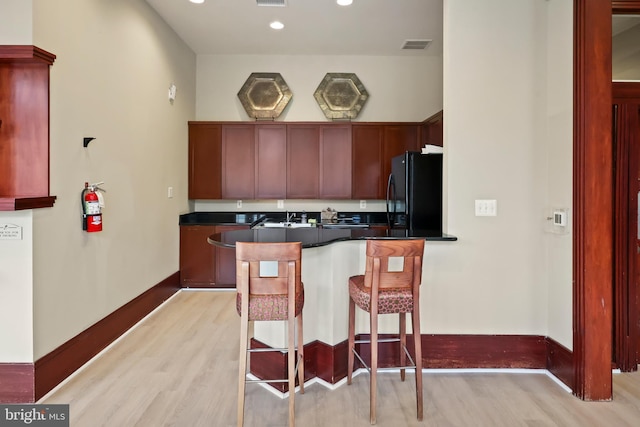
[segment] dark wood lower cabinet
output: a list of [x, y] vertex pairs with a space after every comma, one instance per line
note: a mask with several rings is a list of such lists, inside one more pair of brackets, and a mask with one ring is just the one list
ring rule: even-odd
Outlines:
[[235, 253], [234, 249], [217, 247], [208, 243], [207, 238], [213, 234], [238, 229], [248, 229], [249, 225], [231, 225], [227, 226], [213, 225], [180, 226], [180, 281], [182, 287], [193, 288], [222, 288], [235, 287]]

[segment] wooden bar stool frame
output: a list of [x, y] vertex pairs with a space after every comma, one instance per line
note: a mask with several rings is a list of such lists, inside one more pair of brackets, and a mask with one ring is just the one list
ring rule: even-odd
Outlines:
[[[366, 266], [364, 275], [352, 276], [349, 280], [350, 295], [349, 302], [349, 312], [348, 363], [347, 384], [351, 384], [355, 355], [370, 373], [370, 424], [376, 424], [376, 403], [377, 371], [400, 369], [401, 382], [405, 380], [405, 369], [415, 369], [417, 420], [423, 420], [422, 355], [420, 324], [419, 294], [422, 272], [422, 261], [424, 250], [424, 239], [382, 240], [371, 239], [366, 242]], [[379, 342], [400, 342], [400, 366], [383, 368], [378, 368], [378, 346]], [[378, 339], [378, 314], [399, 313], [399, 338]], [[355, 305], [370, 313], [370, 340], [355, 340]], [[380, 297], [390, 296], [392, 292], [402, 294], [408, 303], [410, 298], [410, 309], [406, 310], [401, 307], [385, 307], [379, 312]], [[413, 360], [406, 346], [406, 312], [411, 312], [415, 360]], [[371, 343], [371, 361], [368, 367], [356, 350], [355, 344]], [[402, 272], [389, 271], [389, 261], [391, 257], [404, 257]], [[410, 364], [406, 365], [408, 357]]]
[[[289, 401], [289, 426], [295, 426], [295, 387], [296, 373], [299, 381], [300, 394], [304, 394], [304, 371], [302, 307], [304, 302], [304, 291], [301, 279], [301, 242], [271, 243], [237, 242], [236, 247], [237, 285], [238, 293], [237, 304], [241, 320], [241, 332], [239, 354], [239, 378], [237, 420], [237, 427], [242, 426], [244, 421], [245, 384], [250, 383], [288, 383]], [[253, 380], [246, 377], [248, 353], [265, 351], [287, 352], [288, 362], [288, 378], [284, 379]], [[288, 346], [284, 348], [248, 349], [248, 337], [249, 322], [256, 320], [287, 320]], [[252, 312], [252, 300], [262, 297], [270, 298], [274, 296], [281, 302], [278, 313]], [[260, 261], [277, 261], [277, 275], [260, 276]], [[295, 346], [296, 330], [297, 328], [297, 356]]]

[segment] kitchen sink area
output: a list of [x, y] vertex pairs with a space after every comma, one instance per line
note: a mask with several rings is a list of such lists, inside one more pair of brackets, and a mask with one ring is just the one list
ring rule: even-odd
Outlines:
[[307, 223], [287, 222], [272, 222], [267, 221], [258, 225], [265, 228], [310, 228], [316, 224]]

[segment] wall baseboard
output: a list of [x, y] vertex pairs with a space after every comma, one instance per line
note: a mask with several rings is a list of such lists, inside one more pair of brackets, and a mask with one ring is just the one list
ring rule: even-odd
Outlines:
[[105, 348], [180, 289], [180, 281], [179, 272], [176, 272], [129, 302], [98, 322], [35, 362], [35, 400], [39, 399]]
[[547, 337], [546, 342], [547, 347], [546, 354], [546, 368], [556, 377], [568, 387], [575, 392], [575, 372], [573, 356], [573, 352], [551, 338]]
[[[567, 386], [573, 390], [573, 353], [549, 337], [540, 336], [517, 335], [422, 335], [423, 366], [427, 369], [477, 369], [481, 368], [538, 369], [547, 369]], [[347, 376], [347, 340], [333, 346], [317, 341], [305, 345], [305, 380], [317, 377], [331, 384], [337, 383]], [[252, 356], [251, 373], [260, 379], [273, 379], [286, 377], [287, 367], [286, 355], [281, 353], [257, 353]], [[397, 366], [399, 362], [399, 351], [397, 343], [379, 343], [379, 367]], [[359, 344], [358, 352], [365, 361], [370, 359], [370, 346], [366, 344]], [[271, 383], [270, 385], [282, 392], [288, 391], [286, 383]], [[255, 339], [251, 341], [251, 348], [264, 348], [269, 347]], [[411, 335], [407, 335], [407, 347], [412, 348], [413, 344]], [[359, 340], [369, 338], [368, 334], [361, 334], [355, 338]], [[392, 335], [381, 335], [380, 338], [388, 338]], [[361, 367], [356, 358], [356, 368]]]

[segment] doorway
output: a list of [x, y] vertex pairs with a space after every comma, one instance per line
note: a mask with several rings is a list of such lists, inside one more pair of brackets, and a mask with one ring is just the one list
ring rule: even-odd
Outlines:
[[612, 358], [615, 365], [623, 372], [636, 371], [638, 366], [640, 350], [640, 253], [639, 203], [640, 181], [640, 82], [614, 82], [612, 86], [613, 106], [613, 128], [614, 190], [614, 279], [613, 293], [614, 311]]

